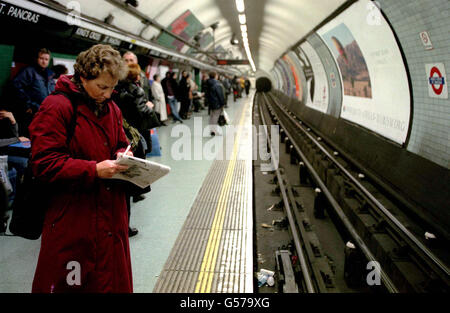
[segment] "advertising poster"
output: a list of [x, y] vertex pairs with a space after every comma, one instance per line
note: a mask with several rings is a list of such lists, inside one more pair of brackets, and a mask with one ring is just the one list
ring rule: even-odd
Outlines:
[[306, 104], [307, 106], [324, 113], [327, 113], [329, 100], [328, 79], [323, 65], [320, 58], [311, 44], [306, 41], [302, 43], [299, 50], [301, 55], [305, 55], [305, 60], [309, 65], [306, 70], [305, 76], [309, 77], [308, 82], [308, 96]]
[[326, 43], [333, 53], [337, 61], [342, 76], [344, 87], [344, 94], [350, 96], [372, 98], [371, 83], [369, 73], [365, 59], [357, 42], [348, 28], [345, 24], [342, 23], [322, 36]]
[[281, 59], [276, 62], [276, 66], [279, 68], [283, 81], [283, 91], [285, 94], [289, 96], [290, 94], [291, 88], [290, 75], [287, 68], [286, 67], [286, 63]]
[[315, 92], [314, 88], [310, 88], [314, 86], [314, 73], [310, 62], [304, 51], [299, 47], [298, 46], [295, 50], [296, 53], [302, 69], [304, 77], [305, 77], [305, 82], [304, 84], [306, 89], [302, 99], [303, 103], [308, 106], [312, 103], [312, 99], [314, 99], [314, 92]]
[[340, 117], [370, 130], [399, 144], [404, 144], [408, 133], [411, 105], [409, 82], [402, 56], [394, 35], [390, 27], [373, 1], [361, 0], [352, 5], [333, 20], [321, 28], [317, 32], [333, 55], [343, 82], [343, 100], [341, 108]]
[[289, 56], [290, 55], [285, 55], [283, 58], [286, 62], [289, 67], [293, 77], [294, 83], [292, 87], [291, 95], [295, 96], [296, 100], [297, 99], [299, 98], [300, 90], [300, 86], [298, 70], [296, 68], [293, 61]]
[[[189, 40], [195, 36], [196, 34], [204, 29], [203, 25], [189, 9], [180, 16], [172, 22], [168, 28], [171, 32], [177, 35], [186, 40]], [[185, 45], [184, 43], [176, 39], [172, 36], [165, 32], [162, 32], [158, 38], [157, 43], [165, 47], [181, 51]]]
[[306, 88], [306, 79], [303, 72], [302, 65], [302, 64], [299, 59], [297, 54], [293, 51], [290, 51], [287, 55], [287, 61], [288, 61], [295, 72], [296, 80], [296, 95], [297, 99], [303, 103], [305, 103], [307, 89]]

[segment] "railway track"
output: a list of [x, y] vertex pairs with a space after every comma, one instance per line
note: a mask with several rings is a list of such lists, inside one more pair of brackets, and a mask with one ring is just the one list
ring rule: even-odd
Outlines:
[[[450, 292], [450, 273], [447, 264], [441, 258], [446, 256], [448, 244], [441, 242], [435, 247], [430, 247], [437, 241], [421, 239], [426, 231], [423, 227], [409, 219], [392, 195], [381, 189], [364, 174], [364, 169], [358, 168], [320, 137], [307, 125], [269, 94], [259, 93], [256, 100], [263, 124], [268, 125], [274, 124], [279, 125], [281, 142], [291, 157], [291, 163], [299, 165], [300, 181], [311, 183], [318, 191], [317, 196], [321, 198], [331, 219], [336, 223], [345, 242], [349, 242], [347, 249], [351, 249], [352, 258], [346, 259], [346, 274], [350, 275], [353, 282], [365, 283], [366, 263], [375, 264], [382, 284], [388, 292]], [[311, 252], [306, 249], [309, 245], [301, 242], [307, 237], [299, 211], [291, 197], [291, 187], [284, 185], [283, 175], [277, 169], [276, 174], [293, 236], [307, 292], [324, 292], [324, 281], [330, 286], [330, 277], [320, 280], [320, 270], [315, 270], [311, 257]], [[324, 217], [323, 206], [317, 212], [317, 218]]]
[[[276, 191], [282, 199], [277, 205], [283, 208], [289, 223], [289, 228], [298, 262], [298, 270], [301, 274], [302, 278], [298, 283], [293, 282], [286, 278], [283, 279], [285, 285], [280, 288], [283, 292], [292, 293], [296, 292], [315, 293], [335, 293], [339, 291], [334, 281], [334, 273], [327, 256], [322, 253], [322, 249], [316, 234], [312, 229], [307, 215], [301, 205], [297, 202], [294, 194], [296, 193], [282, 169], [278, 168], [274, 171], [274, 175], [273, 183], [278, 185]], [[290, 251], [284, 250], [276, 252], [277, 264], [282, 263], [282, 257], [286, 257], [285, 264], [290, 262]], [[267, 125], [267, 113], [263, 112], [261, 106], [257, 106], [260, 111], [261, 125]], [[266, 130], [266, 137], [270, 145], [271, 140], [271, 134]], [[285, 256], [289, 253], [289, 257]], [[282, 276], [290, 276], [286, 274]], [[272, 159], [272, 162], [276, 160]]]

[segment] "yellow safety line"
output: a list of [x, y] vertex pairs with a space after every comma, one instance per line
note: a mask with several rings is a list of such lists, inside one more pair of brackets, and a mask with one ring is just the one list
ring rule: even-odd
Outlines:
[[[228, 166], [223, 186], [220, 194], [215, 216], [212, 225], [211, 230], [206, 248], [201, 267], [195, 290], [195, 293], [209, 293], [211, 289], [214, 272], [214, 268], [216, 263], [220, 241], [222, 234], [225, 215], [228, 201], [228, 197], [234, 172], [242, 128], [240, 127], [234, 143], [232, 156]], [[238, 126], [242, 126], [245, 117], [246, 107], [244, 107]]]

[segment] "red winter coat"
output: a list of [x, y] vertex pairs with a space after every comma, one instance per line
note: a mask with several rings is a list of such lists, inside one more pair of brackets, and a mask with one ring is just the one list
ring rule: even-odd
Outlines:
[[[118, 152], [123, 152], [128, 144], [122, 125], [122, 114], [113, 101], [109, 101], [106, 114], [98, 118], [82, 99], [78, 97], [77, 124], [68, 148], [66, 142], [67, 132], [73, 112], [71, 103], [64, 95], [50, 95], [44, 101], [29, 128], [32, 142], [32, 166], [34, 174], [42, 181], [50, 183], [48, 190], [50, 201], [43, 228], [40, 253], [33, 283], [32, 292], [132, 292], [132, 277], [128, 236], [128, 217], [123, 186], [117, 181], [98, 178], [96, 174], [96, 163], [109, 159], [115, 159]], [[80, 95], [76, 85], [70, 81], [70, 77], [62, 76], [58, 81], [56, 89], [71, 95]]]

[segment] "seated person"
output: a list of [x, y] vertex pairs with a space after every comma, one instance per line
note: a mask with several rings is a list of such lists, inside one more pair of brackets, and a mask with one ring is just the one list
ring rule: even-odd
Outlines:
[[[8, 177], [12, 186], [12, 193], [8, 196], [11, 202], [14, 198], [16, 187], [15, 182], [20, 180], [28, 164], [28, 157], [25, 157], [29, 154], [30, 148], [26, 145], [30, 140], [25, 137], [19, 137], [18, 126], [13, 114], [5, 110], [0, 110], [0, 155], [4, 155], [8, 156], [7, 160], [8, 164]], [[23, 143], [25, 147], [14, 149], [9, 145]]]

